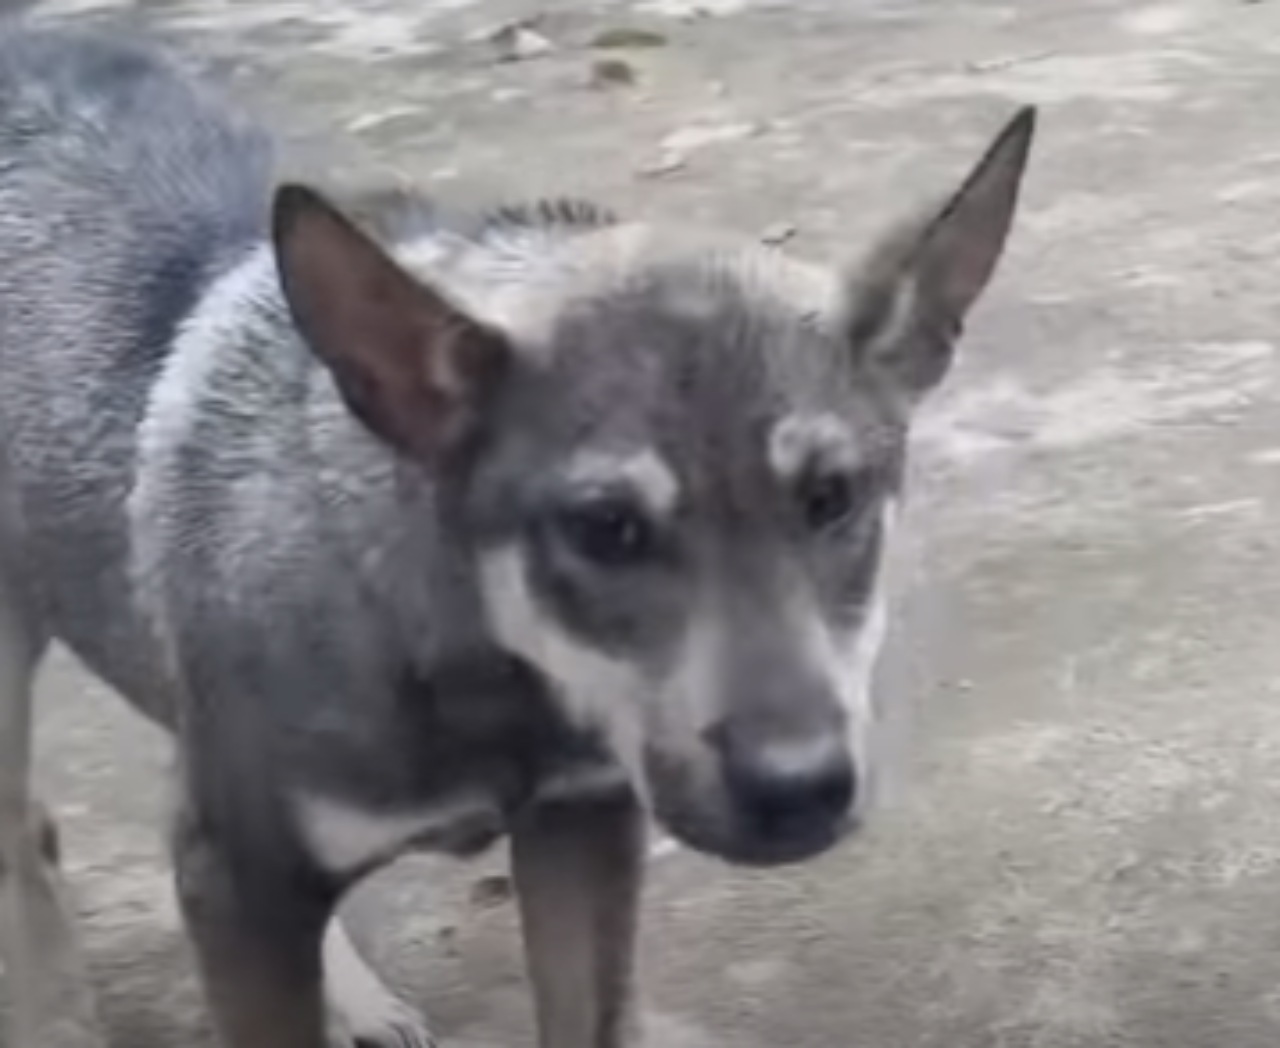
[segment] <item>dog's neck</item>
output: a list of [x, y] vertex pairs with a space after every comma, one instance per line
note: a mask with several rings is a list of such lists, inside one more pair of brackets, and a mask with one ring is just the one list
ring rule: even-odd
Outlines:
[[[151, 394], [138, 442], [137, 481], [129, 508], [134, 519], [135, 565], [140, 600], [162, 621], [164, 596], [153, 589], [166, 572], [157, 566], [194, 526], [203, 531], [198, 541], [253, 550], [226, 579], [202, 581], [203, 585], [244, 588], [239, 596], [223, 592], [223, 599], [263, 600], [261, 572], [283, 572], [294, 551], [319, 549], [344, 565], [367, 613], [377, 617], [399, 661], [421, 671], [457, 647], [475, 648], [483, 631], [463, 550], [451, 541], [440, 520], [437, 488], [424, 469], [401, 457], [366, 430], [347, 410], [328, 372], [301, 341], [284, 304], [269, 245], [263, 243], [215, 280], [181, 331]], [[238, 478], [241, 485], [270, 491], [271, 515], [255, 512], [260, 499], [230, 500], [216, 506], [227, 518], [181, 521], [171, 510], [192, 500], [185, 496], [193, 453], [209, 471]]]
[[318, 528], [337, 556], [346, 561], [354, 583], [363, 589], [372, 613], [384, 619], [411, 667], [421, 673], [460, 650], [470, 651], [486, 643], [487, 629], [475, 582], [472, 550], [449, 524], [444, 490], [422, 465], [403, 457], [372, 435], [344, 407], [325, 371], [315, 370], [306, 402], [308, 478], [318, 509]]

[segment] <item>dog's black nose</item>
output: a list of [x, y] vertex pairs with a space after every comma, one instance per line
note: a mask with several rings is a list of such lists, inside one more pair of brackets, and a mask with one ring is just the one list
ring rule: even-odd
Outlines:
[[758, 835], [782, 839], [821, 836], [846, 819], [856, 801], [857, 779], [853, 762], [843, 739], [822, 739], [727, 746], [724, 756], [725, 781], [739, 811]]

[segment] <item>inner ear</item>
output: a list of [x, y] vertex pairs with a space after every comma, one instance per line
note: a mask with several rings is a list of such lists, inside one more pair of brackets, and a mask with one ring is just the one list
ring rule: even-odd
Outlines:
[[946, 311], [958, 326], [990, 280], [1001, 256], [1011, 227], [1035, 127], [1035, 109], [1028, 107], [1019, 111], [997, 136], [974, 169], [927, 226], [916, 251], [915, 264], [921, 289], [937, 307]]
[[440, 293], [410, 275], [384, 249], [316, 191], [288, 184], [276, 193], [273, 221], [273, 241], [282, 291], [299, 334], [329, 371], [349, 409], [374, 433], [408, 454], [431, 462], [474, 432], [491, 390], [512, 359], [504, 336], [466, 314]]
[[852, 287], [853, 309], [850, 337], [863, 360], [879, 373], [888, 376], [910, 400], [919, 397], [935, 385], [946, 371], [965, 318], [994, 273], [1010, 230], [1034, 131], [1035, 111], [1026, 107], [1009, 122], [945, 204], [895, 232], [883, 242], [860, 271]]

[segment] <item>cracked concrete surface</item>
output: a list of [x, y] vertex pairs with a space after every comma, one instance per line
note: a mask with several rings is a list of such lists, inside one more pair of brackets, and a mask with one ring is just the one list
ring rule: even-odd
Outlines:
[[[339, 181], [378, 172], [421, 179], [447, 192], [580, 192], [654, 216], [794, 233], [790, 249], [826, 257], [856, 253], [882, 221], [956, 177], [1015, 103], [1038, 102], [1043, 119], [1020, 224], [1000, 278], [973, 322], [962, 364], [921, 426], [906, 590], [885, 675], [901, 736], [900, 781], [871, 831], [840, 853], [795, 872], [734, 873], [681, 851], [655, 864], [645, 943], [656, 1047], [1068, 1048], [1078, 1045], [1270, 1048], [1280, 1041], [1280, 633], [1273, 625], [1280, 587], [1273, 513], [1280, 513], [1280, 299], [1280, 132], [1267, 97], [1280, 87], [1280, 2], [1196, 0], [1145, 5], [1115, 0], [807, 0], [796, 2], [633, 0], [48, 0], [39, 15], [144, 26], [217, 73], [282, 132], [294, 168]], [[160, 852], [166, 754], [162, 739], [63, 662], [44, 678], [41, 772], [56, 805], [115, 1044], [127, 1048], [209, 1043]], [[531, 1031], [510, 907], [470, 888], [498, 859], [468, 868], [415, 858], [382, 875], [352, 902], [379, 960], [455, 1048], [531, 1045]], [[553, 49], [524, 61], [495, 62], [486, 29], [529, 14]], [[666, 46], [598, 53], [591, 39], [618, 25], [655, 29]], [[604, 56], [628, 62], [635, 84], [591, 87], [593, 64]]]

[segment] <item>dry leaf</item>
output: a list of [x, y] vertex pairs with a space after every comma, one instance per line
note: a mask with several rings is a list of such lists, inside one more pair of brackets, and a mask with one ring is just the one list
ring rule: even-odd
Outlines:
[[668, 42], [666, 36], [656, 31], [630, 27], [618, 27], [600, 32], [592, 41], [592, 46], [598, 49], [622, 49], [663, 47]]
[[590, 82], [593, 87], [605, 87], [628, 86], [635, 84], [637, 78], [634, 67], [628, 62], [618, 59], [603, 59], [594, 62], [591, 69]]

